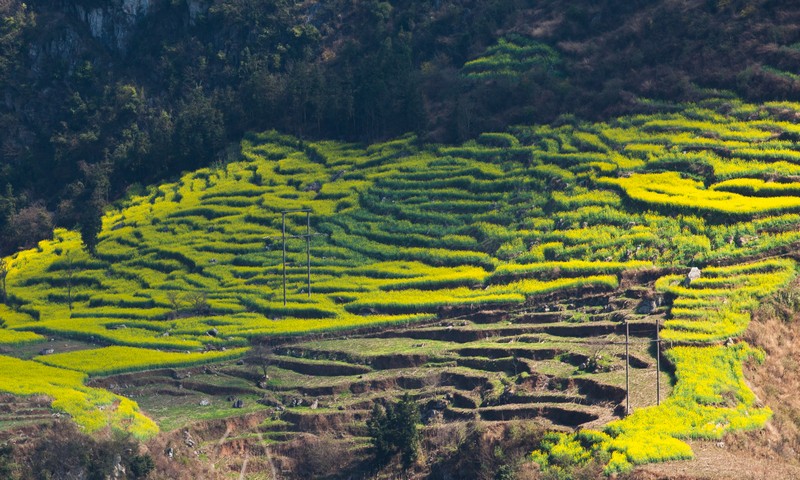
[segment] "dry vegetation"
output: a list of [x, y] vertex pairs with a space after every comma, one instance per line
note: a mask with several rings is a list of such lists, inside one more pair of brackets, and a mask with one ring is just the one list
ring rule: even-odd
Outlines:
[[797, 353], [800, 346], [800, 283], [795, 282], [758, 309], [746, 335], [747, 342], [766, 351], [766, 360], [762, 363], [746, 363], [745, 375], [759, 400], [773, 409], [773, 417], [765, 429], [747, 434], [733, 436], [729, 442], [735, 451], [751, 453], [758, 457], [778, 463], [789, 463], [800, 470], [798, 455], [800, 451], [800, 394], [800, 358]]

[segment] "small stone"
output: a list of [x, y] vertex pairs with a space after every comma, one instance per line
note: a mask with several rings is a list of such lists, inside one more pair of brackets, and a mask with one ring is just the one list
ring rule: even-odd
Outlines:
[[688, 288], [693, 281], [701, 278], [701, 270], [696, 267], [692, 267], [690, 271], [687, 275], [683, 282], [683, 286]]
[[209, 399], [204, 398], [200, 400], [199, 405], [202, 406], [209, 406], [211, 403]]

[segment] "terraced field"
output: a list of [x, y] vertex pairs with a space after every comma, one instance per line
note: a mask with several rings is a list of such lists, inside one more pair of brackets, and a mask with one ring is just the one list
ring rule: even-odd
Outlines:
[[[284, 408], [275, 438], [290, 438], [284, 430], [303, 430], [306, 401], [290, 410], [291, 398], [319, 398], [312, 425], [329, 408], [330, 424], [349, 423], [387, 393], [406, 388], [448, 421], [476, 417], [489, 421], [535, 418], [553, 427], [593, 427], [605, 430], [588, 439], [557, 435], [535, 455], [547, 469], [557, 450], [578, 443], [585, 449], [609, 453], [608, 472], [630, 469], [631, 464], [692, 456], [679, 437], [717, 438], [729, 430], [759, 427], [769, 418], [742, 383], [740, 361], [753, 353], [738, 341], [758, 300], [782, 287], [796, 274], [793, 260], [781, 259], [800, 241], [800, 200], [794, 187], [800, 163], [796, 104], [749, 105], [722, 99], [668, 113], [622, 118], [605, 124], [517, 127], [503, 133], [488, 133], [462, 146], [425, 146], [411, 136], [371, 147], [329, 142], [309, 143], [275, 133], [251, 134], [242, 141], [241, 161], [199, 170], [118, 203], [106, 216], [96, 253], [86, 252], [77, 233], [57, 229], [52, 240], [9, 258], [8, 306], [0, 306], [0, 343], [11, 346], [0, 370], [0, 388], [10, 393], [50, 395], [54, 408], [71, 415], [89, 431], [110, 426], [148, 439], [158, 430], [154, 419], [168, 430], [187, 423], [181, 407], [159, 412], [147, 384], [137, 381], [88, 380], [108, 374], [214, 363], [246, 356], [245, 364], [212, 369], [203, 380], [155, 380], [169, 396], [187, 398], [183, 412], [198, 401], [193, 392], [245, 396], [250, 409]], [[674, 376], [661, 383], [675, 392], [665, 403], [604, 427], [620, 410], [625, 384], [621, 336], [628, 320], [633, 336], [633, 407], [653, 405], [655, 320], [663, 319], [664, 356]], [[85, 350], [31, 356], [20, 352], [50, 338], [87, 342]], [[689, 366], [705, 360], [711, 365], [702, 379], [687, 374]], [[703, 277], [680, 287], [690, 265], [702, 267]], [[31, 385], [17, 371], [40, 371], [40, 381]], [[226, 408], [212, 409], [211, 417], [233, 414]], [[692, 419], [668, 430], [677, 418]], [[635, 444], [656, 445], [646, 452]]]
[[[365, 420], [369, 417], [373, 402], [386, 402], [407, 391], [422, 407], [426, 431], [476, 420], [494, 424], [512, 424], [519, 421], [533, 422], [545, 428], [568, 431], [576, 427], [600, 427], [625, 413], [625, 330], [623, 320], [630, 322], [630, 359], [631, 405], [634, 410], [656, 403], [656, 365], [652, 341], [656, 320], [663, 322], [666, 308], [636, 314], [637, 308], [659, 298], [651, 286], [623, 291], [537, 297], [528, 304], [506, 310], [485, 310], [451, 315], [422, 325], [351, 333], [344, 338], [337, 336], [275, 340], [259, 346], [241, 361], [187, 370], [163, 370], [106, 377], [92, 381], [92, 386], [112, 389], [115, 393], [138, 399], [141, 407], [168, 430], [179, 426], [188, 433], [179, 435], [170, 444], [176, 458], [192, 459], [197, 444], [233, 472], [242, 471], [242, 456], [230, 452], [248, 452], [249, 458], [262, 457], [261, 463], [248, 463], [246, 470], [251, 473], [277, 468], [287, 477], [298, 471], [296, 447], [311, 435], [337, 435], [333, 441], [354, 452], [351, 462], [363, 461], [368, 453]], [[233, 400], [243, 400], [245, 415], [240, 423], [215, 418], [242, 413], [230, 408]], [[662, 398], [666, 398], [670, 390], [668, 373], [661, 372]], [[195, 446], [187, 449], [184, 439], [188, 434]], [[272, 452], [269, 462], [263, 460], [265, 448]]]

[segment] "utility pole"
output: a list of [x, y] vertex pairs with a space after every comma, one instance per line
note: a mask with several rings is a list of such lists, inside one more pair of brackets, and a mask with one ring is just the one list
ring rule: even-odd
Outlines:
[[660, 346], [661, 342], [660, 337], [660, 322], [659, 318], [656, 318], [656, 359], [657, 365], [656, 376], [657, 398], [657, 405], [660, 405], [660, 359], [661, 351]]
[[282, 246], [283, 250], [282, 257], [282, 266], [283, 288], [283, 304], [285, 307], [287, 303], [286, 288], [286, 231], [286, 227], [285, 223], [286, 219], [286, 211], [282, 211]]
[[[287, 303], [287, 249], [286, 244], [287, 238], [305, 238], [306, 242], [306, 254], [307, 266], [306, 270], [307, 276], [307, 296], [311, 297], [311, 277], [310, 254], [310, 238], [316, 236], [326, 236], [328, 235], [318, 233], [312, 234], [310, 227], [310, 219], [311, 209], [295, 209], [281, 211], [282, 221], [281, 235], [280, 236], [282, 243], [282, 281], [283, 303], [284, 307]], [[306, 233], [303, 235], [287, 235], [286, 230], [286, 218], [287, 214], [296, 213], [302, 213], [306, 213]], [[269, 236], [264, 239], [274, 238], [278, 236]]]
[[629, 322], [626, 318], [625, 323], [626, 329], [625, 352], [625, 364], [626, 386], [626, 416], [630, 414], [630, 394], [629, 371], [629, 367], [630, 363], [629, 358]]
[[311, 280], [310, 257], [310, 240], [311, 236], [310, 229], [310, 210], [307, 210], [306, 213], [307, 227], [306, 236], [307, 272], [307, 295], [310, 299], [311, 295]]

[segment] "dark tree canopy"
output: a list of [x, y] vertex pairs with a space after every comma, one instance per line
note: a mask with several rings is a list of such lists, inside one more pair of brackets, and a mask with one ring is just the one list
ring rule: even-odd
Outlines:
[[383, 407], [376, 403], [373, 409], [372, 416], [367, 422], [368, 431], [375, 450], [377, 464], [384, 464], [394, 455], [399, 454], [404, 468], [409, 467], [416, 459], [418, 455], [420, 436], [417, 425], [421, 421], [419, 408], [407, 393], [396, 402]]
[[[96, 199], [80, 190], [85, 174], [80, 165], [108, 165], [108, 201], [121, 197], [130, 185], [154, 183], [227, 157], [245, 131], [277, 130], [303, 137], [374, 141], [413, 132], [425, 141], [458, 142], [515, 124], [552, 122], [565, 114], [594, 119], [646, 110], [653, 104], [639, 100], [693, 101], [704, 97], [735, 94], [749, 100], [800, 100], [800, 82], [792, 72], [800, 71], [798, 12], [789, 4], [772, 0], [687, 2], [675, 1], [440, 0], [435, 2], [326, 0], [321, 2], [232, 0], [199, 3], [153, 0], [129, 15], [121, 10], [122, 2], [19, 0], [0, 0], [0, 179], [0, 250], [7, 252], [41, 238], [39, 228], [24, 230], [34, 216], [36, 225], [83, 226], [91, 234], [91, 222], [75, 211], [97, 212]], [[494, 71], [466, 66], [471, 60], [487, 61], [505, 40], [534, 45], [532, 56], [516, 58], [514, 66]], [[104, 21], [90, 25], [86, 11], [99, 10]], [[29, 215], [14, 219], [32, 206], [44, 216]]]

